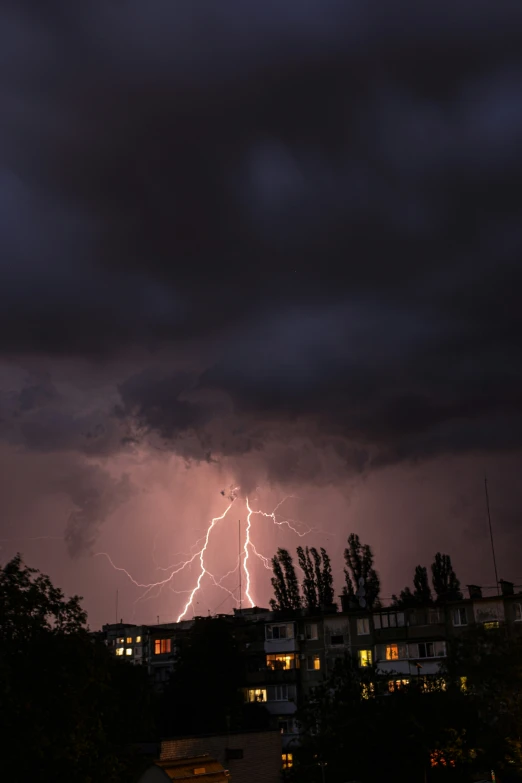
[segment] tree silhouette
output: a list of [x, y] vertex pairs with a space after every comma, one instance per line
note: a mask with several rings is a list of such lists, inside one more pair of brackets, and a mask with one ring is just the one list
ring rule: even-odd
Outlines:
[[321, 548], [319, 552], [316, 548], [298, 547], [297, 550], [299, 565], [303, 571], [304, 577], [302, 584], [303, 599], [306, 606], [310, 611], [334, 606], [334, 600], [333, 578], [330, 559], [325, 549]]
[[419, 565], [415, 567], [414, 580], [414, 592], [408, 586], [400, 593], [399, 597], [392, 595], [393, 605], [408, 608], [432, 603], [432, 595], [429, 583], [427, 569]]
[[433, 586], [438, 602], [443, 602], [462, 599], [462, 593], [460, 590], [460, 583], [453, 569], [450, 556], [437, 552], [433, 563], [431, 567]]
[[365, 598], [368, 608], [372, 608], [378, 605], [380, 589], [380, 580], [378, 574], [373, 566], [374, 558], [370, 545], [362, 545], [357, 534], [351, 533], [348, 538], [348, 546], [344, 552], [345, 561], [347, 566], [344, 570], [346, 582], [346, 586], [343, 591], [345, 595], [355, 595], [359, 587], [360, 579], [364, 581]]
[[102, 780], [110, 783], [133, 778], [141, 763], [129, 749], [131, 743], [153, 737], [151, 694], [148, 685], [146, 669], [115, 658], [103, 642], [91, 636], [86, 629], [86, 615], [78, 597], [66, 598], [47, 576], [23, 564], [22, 557], [18, 555], [0, 569], [0, 735], [2, 739], [2, 773], [6, 780], [31, 780], [34, 776], [57, 783], [74, 780], [80, 783]]
[[311, 558], [310, 549], [299, 546], [297, 552], [299, 565], [302, 570], [304, 575], [302, 587], [304, 602], [307, 608], [312, 611], [318, 608], [319, 601], [317, 580], [314, 565]]
[[319, 604], [324, 607], [332, 607], [334, 604], [334, 595], [333, 578], [330, 558], [324, 548], [320, 549], [322, 560], [321, 576], [318, 586], [319, 600]]
[[417, 565], [415, 569], [414, 580], [414, 596], [418, 603], [423, 604], [427, 604], [432, 602], [432, 594], [429, 582], [427, 568], [422, 566]]
[[407, 586], [400, 592], [399, 596], [392, 594], [392, 605], [397, 607], [404, 608], [411, 608], [417, 606], [417, 601], [411, 589]]
[[79, 597], [75, 596], [65, 601], [62, 590], [53, 586], [48, 576], [42, 574], [36, 569], [28, 567], [23, 563], [19, 553], [0, 570], [0, 644], [20, 645], [31, 641], [36, 635], [40, 635], [44, 632], [69, 634], [85, 629], [87, 614], [81, 607]]
[[274, 575], [271, 580], [274, 591], [274, 599], [271, 599], [270, 604], [271, 608], [275, 611], [296, 610], [300, 608], [302, 603], [300, 594], [298, 581], [293, 563], [292, 557], [286, 549], [279, 548], [276, 555], [272, 559], [272, 567]]

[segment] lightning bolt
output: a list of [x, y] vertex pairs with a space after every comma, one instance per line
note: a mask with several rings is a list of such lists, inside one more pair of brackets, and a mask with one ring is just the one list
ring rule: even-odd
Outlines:
[[[207, 569], [206, 556], [212, 532], [217, 524], [225, 518], [238, 496], [239, 488], [234, 487], [229, 492], [220, 493], [230, 501], [224, 512], [211, 520], [204, 536], [200, 538], [190, 548], [189, 552], [179, 553], [174, 557], [186, 558], [165, 567], [159, 566], [154, 559], [157, 570], [166, 572], [166, 577], [155, 582], [143, 583], [138, 581], [124, 568], [115, 564], [107, 552], [98, 552], [96, 555], [105, 557], [116, 571], [122, 572], [134, 585], [144, 591], [135, 603], [159, 596], [165, 586], [175, 595], [189, 595], [176, 621], [182, 621], [187, 615], [194, 602], [199, 591], [203, 591], [203, 583], [206, 577], [212, 585], [226, 592], [236, 605], [240, 603], [236, 593], [238, 588], [231, 590], [222, 583], [238, 570], [245, 574], [245, 597], [251, 608], [256, 605], [253, 593], [253, 582], [251, 560], [256, 557], [267, 571], [271, 571], [271, 559], [259, 551], [253, 539], [254, 517], [258, 516], [271, 522], [279, 527], [285, 526], [295, 534], [301, 538], [318, 529], [309, 527], [302, 522], [291, 518], [283, 518], [279, 511], [282, 505], [293, 496], [284, 497], [271, 512], [252, 507], [249, 497], [245, 498], [247, 513], [245, 537], [236, 566], [219, 579]], [[175, 590], [171, 583], [176, 575], [183, 571], [199, 559], [199, 571], [196, 582], [190, 590]]]
[[244, 553], [243, 560], [243, 568], [246, 578], [246, 588], [245, 593], [251, 607], [255, 607], [255, 603], [251, 595], [251, 576], [248, 568], [249, 550], [252, 545], [250, 536], [251, 532], [251, 518], [253, 513], [247, 496], [246, 501], [246, 505], [248, 512], [244, 547], [243, 548]]
[[205, 542], [199, 554], [201, 568], [196, 585], [193, 589], [185, 606], [182, 612], [177, 618], [177, 622], [180, 622], [185, 616], [192, 604], [195, 596], [201, 587], [201, 583], [205, 574], [209, 574], [216, 585], [222, 587], [216, 582], [215, 578], [205, 569], [204, 555], [206, 551], [211, 533], [216, 524], [223, 519], [224, 519], [233, 504], [234, 500], [233, 498], [222, 515], [213, 518], [207, 530], [205, 538]]
[[[300, 537], [304, 537], [315, 529], [308, 527], [301, 522], [290, 518], [279, 520], [277, 512], [286, 501], [295, 496], [287, 496], [277, 504], [272, 512], [266, 512], [259, 509], [255, 510], [251, 508], [248, 496], [245, 501], [248, 512], [245, 540], [243, 550], [243, 568], [246, 578], [246, 588], [245, 593], [251, 607], [255, 607], [255, 603], [251, 593], [251, 584], [252, 580], [248, 564], [250, 551], [258, 558], [266, 570], [271, 570], [271, 562], [269, 558], [258, 552], [252, 540], [252, 515], [259, 515], [270, 520], [276, 525], [281, 526], [285, 525], [296, 534]], [[308, 529], [302, 530], [296, 529], [295, 525], [299, 525]]]
[[[233, 498], [223, 513], [213, 518], [209, 525], [205, 536], [201, 540], [205, 541], [202, 548], [194, 553], [187, 559], [167, 568], [158, 567], [159, 570], [171, 571], [165, 579], [154, 582], [146, 583], [137, 582], [127, 569], [116, 565], [107, 552], [97, 552], [94, 556], [104, 556], [115, 570], [124, 573], [127, 577], [136, 587], [145, 589], [145, 591], [136, 601], [144, 601], [154, 588], [159, 588], [157, 595], [159, 595], [163, 587], [168, 585], [172, 592], [179, 595], [189, 593], [189, 598], [177, 619], [177, 623], [183, 619], [192, 605], [195, 597], [201, 586], [204, 576], [207, 575], [215, 586], [227, 592], [233, 599], [237, 600], [232, 591], [220, 583], [235, 570], [233, 570], [217, 581], [214, 575], [209, 572], [205, 565], [205, 555], [209, 542], [211, 532], [217, 523], [225, 518], [235, 499]], [[174, 576], [178, 574], [195, 561], [199, 556], [200, 570], [195, 586], [191, 590], [181, 591], [174, 591], [170, 585]]]

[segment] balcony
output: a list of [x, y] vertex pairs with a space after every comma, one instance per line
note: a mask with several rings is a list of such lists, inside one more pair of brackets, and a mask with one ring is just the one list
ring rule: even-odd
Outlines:
[[267, 667], [254, 672], [247, 673], [246, 678], [246, 682], [250, 685], [265, 684], [269, 685], [274, 684], [293, 683], [297, 681], [298, 677], [298, 669], [272, 669]]

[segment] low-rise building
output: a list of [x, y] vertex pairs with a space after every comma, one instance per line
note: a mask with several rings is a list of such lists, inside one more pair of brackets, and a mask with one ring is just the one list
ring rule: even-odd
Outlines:
[[[358, 606], [357, 599], [341, 595], [342, 612], [311, 612], [305, 610], [283, 613], [255, 607], [226, 616], [245, 656], [246, 670], [243, 690], [245, 702], [261, 702], [273, 718], [274, 725], [278, 727], [286, 767], [292, 763], [292, 749], [299, 740], [298, 709], [332, 670], [337, 660], [349, 655], [360, 668], [374, 667], [379, 675], [389, 675], [388, 686], [390, 692], [412, 682], [423, 683], [426, 688], [438, 678], [452, 639], [474, 627], [489, 629], [502, 628], [513, 634], [522, 632], [522, 594], [516, 594], [512, 582], [500, 581], [500, 595], [484, 595], [480, 587], [469, 584], [467, 596], [457, 601], [408, 608], [386, 607], [369, 611]], [[115, 655], [137, 664], [146, 665], [156, 687], [164, 687], [174, 669], [178, 647], [191, 631], [194, 620], [150, 626], [141, 626], [122, 623], [104, 626], [105, 640]]]
[[282, 757], [281, 734], [276, 730], [272, 731], [233, 732], [227, 734], [184, 737], [165, 740], [161, 743], [160, 765], [170, 763], [179, 758], [209, 754], [211, 758], [215, 759], [229, 772], [232, 783], [280, 783]]

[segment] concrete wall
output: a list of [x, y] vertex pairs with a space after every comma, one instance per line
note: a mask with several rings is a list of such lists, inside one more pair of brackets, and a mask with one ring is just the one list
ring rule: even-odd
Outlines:
[[[225, 769], [229, 770], [233, 783], [280, 783], [282, 762], [282, 745], [280, 732], [276, 731], [259, 732], [233, 733], [226, 735], [216, 735], [205, 737], [183, 738], [162, 741], [160, 759], [164, 759], [198, 755], [207, 753], [222, 763]], [[243, 758], [230, 758], [226, 750], [242, 751]]]

